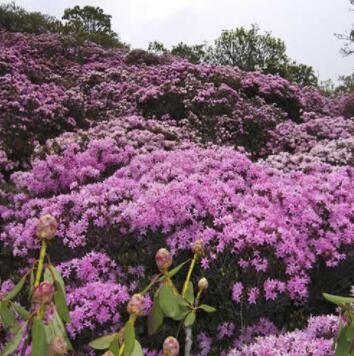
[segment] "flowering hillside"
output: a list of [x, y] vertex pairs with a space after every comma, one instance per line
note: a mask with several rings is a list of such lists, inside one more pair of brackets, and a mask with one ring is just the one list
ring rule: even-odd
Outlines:
[[[169, 56], [122, 49], [105, 49], [93, 44], [77, 47], [62, 41], [55, 35], [32, 35], [0, 33], [0, 283], [2, 293], [7, 292], [21, 273], [33, 262], [40, 246], [35, 236], [38, 219], [43, 214], [52, 214], [58, 221], [58, 239], [49, 246], [49, 254], [60, 270], [68, 287], [68, 298], [71, 320], [68, 330], [76, 350], [84, 356], [90, 353], [84, 346], [93, 338], [120, 327], [126, 315], [126, 301], [149, 280], [147, 276], [154, 274], [153, 256], [158, 248], [168, 246], [177, 262], [185, 259], [191, 244], [200, 238], [205, 242], [207, 252], [197, 269], [209, 279], [208, 302], [217, 308], [217, 315], [203, 315], [194, 330], [194, 355], [216, 355], [227, 351], [232, 355], [272, 355], [272, 349], [285, 350], [278, 354], [307, 355], [332, 355], [331, 344], [336, 328], [336, 318], [324, 315], [335, 311], [322, 298], [321, 292], [349, 294], [353, 275], [354, 211], [354, 93], [335, 98], [323, 96], [317, 89], [298, 87], [279, 77], [214, 65], [194, 64]], [[145, 325], [141, 325], [139, 331], [147, 355], [154, 355], [161, 342], [160, 336], [143, 337]], [[0, 344], [9, 337], [0, 327]]]

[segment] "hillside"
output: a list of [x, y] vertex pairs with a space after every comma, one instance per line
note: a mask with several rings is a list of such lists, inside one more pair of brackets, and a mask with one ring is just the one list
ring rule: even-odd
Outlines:
[[[68, 299], [72, 320], [68, 328], [76, 349], [84, 355], [86, 342], [122, 325], [129, 296], [139, 290], [155, 272], [153, 257], [158, 248], [168, 246], [173, 253], [176, 265], [185, 259], [192, 242], [202, 238], [208, 250], [197, 269], [210, 280], [206, 301], [217, 308], [217, 315], [201, 315], [194, 330], [196, 355], [216, 355], [234, 348], [229, 355], [248, 355], [268, 349], [287, 347], [298, 355], [309, 355], [304, 344], [330, 355], [336, 320], [332, 316], [310, 317], [335, 312], [334, 308], [322, 299], [321, 292], [349, 295], [353, 274], [354, 210], [354, 120], [354, 93], [341, 97], [326, 97], [316, 88], [297, 86], [280, 77], [215, 65], [195, 64], [167, 55], [159, 56], [144, 51], [120, 49], [104, 49], [88, 42], [80, 48], [53, 35], [11, 34], [2, 32], [0, 38], [0, 277], [1, 292], [6, 292], [11, 284], [36, 256], [39, 246], [35, 233], [38, 216], [50, 213], [59, 221], [58, 239], [48, 247], [52, 260], [59, 266], [68, 287]], [[157, 336], [140, 340], [144, 347], [156, 350], [163, 339]], [[254, 335], [272, 335], [253, 344]], [[292, 336], [284, 331], [302, 328]], [[140, 331], [143, 336], [145, 326], [141, 324]]]

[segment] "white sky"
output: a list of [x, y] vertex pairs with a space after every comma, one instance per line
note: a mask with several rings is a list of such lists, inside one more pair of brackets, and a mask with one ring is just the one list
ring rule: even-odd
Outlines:
[[[342, 43], [334, 37], [333, 33], [342, 33], [350, 29], [354, 19], [354, 12], [349, 12], [350, 4], [348, 0], [85, 0], [16, 0], [16, 4], [30, 10], [40, 11], [60, 18], [65, 8], [77, 5], [87, 5], [100, 6], [107, 13], [112, 15], [113, 30], [119, 34], [122, 40], [130, 44], [134, 47], [146, 48], [149, 42], [155, 40], [161, 41], [168, 47], [181, 41], [191, 44], [200, 43], [205, 40], [211, 43], [220, 34], [223, 29], [229, 29], [241, 26], [249, 27], [253, 23], [257, 23], [262, 30], [271, 31], [273, 35], [284, 40], [287, 46], [289, 56], [297, 61], [313, 66], [322, 80], [329, 78], [335, 79], [342, 74], [350, 74], [354, 69], [354, 56], [343, 58], [339, 51]], [[1, 4], [9, 1], [0, 0]]]

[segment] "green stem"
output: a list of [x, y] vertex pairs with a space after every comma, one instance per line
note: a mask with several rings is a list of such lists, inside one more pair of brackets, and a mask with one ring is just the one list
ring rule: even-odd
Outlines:
[[41, 276], [42, 274], [44, 261], [46, 253], [47, 244], [46, 241], [43, 240], [41, 246], [40, 254], [36, 276], [35, 280], [34, 287], [37, 287], [40, 283]]
[[196, 262], [197, 260], [198, 255], [196, 254], [194, 254], [193, 258], [190, 265], [188, 272], [183, 288], [182, 292], [182, 296], [184, 299], [187, 290], [188, 288], [189, 282], [191, 278], [192, 273]]
[[161, 273], [159, 274], [152, 279], [150, 283], [140, 294], [144, 295], [145, 294], [149, 291], [149, 290], [159, 279], [161, 275]]
[[200, 297], [202, 293], [202, 289], [199, 289], [196, 297], [196, 306], [200, 305], [199, 304]]

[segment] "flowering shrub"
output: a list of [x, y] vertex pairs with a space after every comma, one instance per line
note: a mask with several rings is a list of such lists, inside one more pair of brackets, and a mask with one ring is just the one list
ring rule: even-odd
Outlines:
[[[245, 73], [235, 68], [201, 64], [196, 65], [179, 59], [154, 56], [152, 62], [146, 63], [138, 56], [131, 63], [126, 49], [104, 49], [90, 42], [76, 48], [52, 34], [34, 35], [0, 33], [0, 247], [2, 251], [0, 262], [1, 292], [8, 293], [8, 287], [33, 264], [41, 244], [37, 237], [38, 218], [46, 213], [54, 216], [58, 223], [56, 238], [48, 245], [48, 252], [65, 282], [71, 322], [66, 325], [77, 354], [90, 355], [93, 351], [86, 348], [90, 340], [119, 330], [127, 318], [126, 303], [146, 285], [157, 269], [151, 257], [163, 245], [170, 250], [177, 265], [186, 259], [192, 243], [201, 239], [206, 251], [196, 269], [199, 274], [208, 273], [209, 288], [204, 300], [218, 309], [218, 320], [202, 313], [193, 329], [193, 354], [220, 354], [234, 348], [234, 354], [257, 354], [258, 350], [314, 350], [318, 348], [325, 355], [335, 333], [334, 328], [324, 336], [304, 327], [308, 315], [334, 312], [322, 299], [320, 291], [346, 295], [353, 269], [353, 205], [354, 201], [353, 138], [354, 126], [349, 93], [345, 98], [325, 97], [316, 89], [296, 86], [279, 77], [254, 73]], [[156, 335], [141, 340], [145, 354], [156, 355], [165, 341]], [[330, 283], [330, 277], [343, 268], [348, 268], [340, 283]], [[0, 325], [0, 342], [3, 346], [11, 337]], [[172, 321], [163, 324], [167, 335], [172, 333]], [[327, 326], [327, 317], [318, 317], [318, 325]], [[142, 334], [148, 330], [138, 322], [136, 327]], [[145, 305], [153, 306], [153, 295], [149, 295]], [[175, 278], [176, 285], [183, 286], [179, 273]], [[165, 343], [169, 350], [173, 348], [172, 339]], [[302, 330], [287, 333], [286, 328]]]

